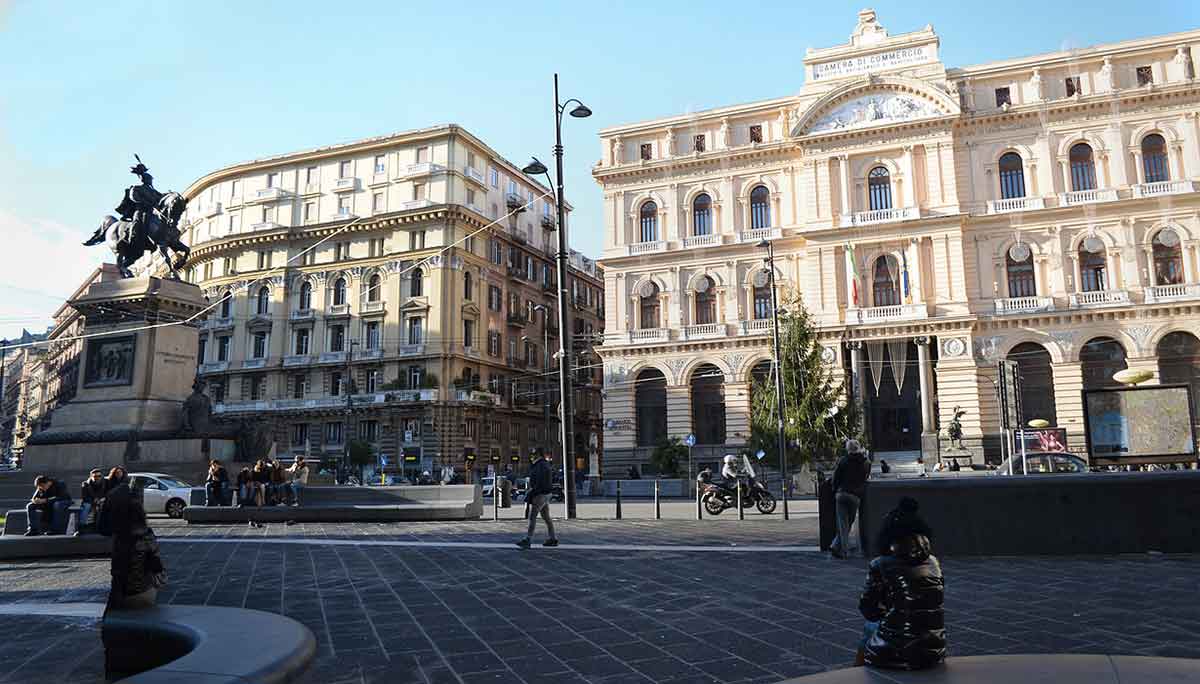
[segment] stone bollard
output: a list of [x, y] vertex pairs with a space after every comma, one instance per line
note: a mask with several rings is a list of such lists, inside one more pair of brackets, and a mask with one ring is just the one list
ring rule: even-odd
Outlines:
[[745, 520], [745, 512], [742, 503], [742, 492], [740, 479], [736, 484], [736, 503], [738, 510], [738, 516], [739, 520]]
[[656, 477], [654, 485], [654, 516], [656, 520], [661, 519], [660, 486], [660, 480]]
[[621, 485], [621, 480], [616, 480], [616, 493], [615, 514], [615, 518], [618, 520], [622, 519]]
[[698, 485], [696, 488], [696, 520], [702, 520], [703, 516], [702, 495], [703, 488]]
[[501, 496], [501, 482], [503, 478], [497, 476], [493, 478], [493, 520], [498, 522]]

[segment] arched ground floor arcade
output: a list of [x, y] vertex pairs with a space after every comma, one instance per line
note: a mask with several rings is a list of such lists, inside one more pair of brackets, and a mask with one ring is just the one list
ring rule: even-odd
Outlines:
[[[1000, 361], [1013, 360], [1018, 368], [1021, 424], [1039, 418], [1066, 430], [1070, 449], [1085, 455], [1083, 390], [1116, 386], [1113, 373], [1128, 368], [1150, 370], [1154, 377], [1145, 384], [1188, 384], [1200, 401], [1200, 306], [1162, 306], [1131, 309], [1054, 312], [1024, 316], [990, 316], [950, 321], [918, 321], [900, 325], [858, 326], [820, 330], [823, 357], [844, 391], [864, 408], [864, 435], [874, 454], [905, 460], [923, 456], [927, 463], [957, 451], [949, 442], [945, 429], [960, 409], [965, 445], [974, 462], [1001, 458], [1001, 408], [998, 390]], [[708, 464], [744, 446], [750, 434], [751, 395], [755, 379], [771, 374], [770, 336], [759, 335], [691, 343], [675, 342], [652, 346], [605, 345], [601, 353], [605, 364], [604, 432], [604, 476], [623, 476], [632, 465], [651, 473], [650, 454], [663, 438], [696, 436], [693, 461]]]

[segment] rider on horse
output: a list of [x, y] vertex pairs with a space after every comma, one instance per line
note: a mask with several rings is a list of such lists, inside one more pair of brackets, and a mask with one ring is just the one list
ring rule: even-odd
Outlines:
[[[139, 159], [138, 164], [130, 169], [132, 173], [138, 176], [140, 184], [130, 186], [125, 190], [122, 201], [115, 209], [120, 215], [122, 221], [128, 222], [125, 234], [120, 236], [120, 242], [130, 243], [138, 236], [146, 237], [148, 222], [163, 195], [153, 187], [153, 178], [148, 169]], [[90, 246], [105, 242], [105, 230], [102, 225], [84, 245]]]

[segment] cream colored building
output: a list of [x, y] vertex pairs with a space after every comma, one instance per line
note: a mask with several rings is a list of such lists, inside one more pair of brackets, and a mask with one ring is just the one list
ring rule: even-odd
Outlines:
[[592, 173], [604, 192], [606, 302], [605, 374], [606, 466], [616, 470], [646, 459], [649, 445], [662, 436], [696, 434], [700, 444], [738, 445], [748, 437], [749, 381], [770, 357], [770, 307], [760, 240], [772, 241], [779, 285], [799, 294], [819, 324], [825, 358], [841, 377], [856, 377], [867, 412], [866, 434], [876, 452], [937, 453], [940, 431], [961, 406], [968, 447], [996, 455], [999, 443], [998, 361], [1009, 358], [1021, 363], [1023, 414], [1066, 428], [1074, 448], [1083, 449], [1081, 389], [1107, 384], [1119, 367], [1147, 368], [1163, 380], [1195, 382], [1200, 341], [1200, 281], [1196, 250], [1200, 233], [1200, 83], [1195, 76], [1200, 30], [965, 67], [946, 67], [938, 58], [940, 38], [931, 27], [893, 36], [865, 9], [846, 44], [806, 52], [803, 85], [791, 96], [608, 128], [601, 131], [602, 157]]
[[[445, 463], [462, 467], [469, 453], [478, 469], [490, 462], [508, 465], [531, 449], [557, 443], [557, 426], [542, 410], [554, 378], [543, 371], [546, 342], [557, 350], [554, 201], [549, 189], [525, 175], [471, 133], [453, 124], [256, 160], [216, 170], [188, 186], [185, 242], [193, 248], [187, 274], [217, 305], [202, 326], [199, 370], [222, 418], [264, 421], [271, 427], [278, 452], [337, 458], [347, 439], [364, 438], [394, 467], [402, 463], [408, 472]], [[571, 321], [584, 334], [599, 334], [603, 323], [602, 275], [594, 262], [573, 254], [570, 271]], [[599, 417], [582, 414], [575, 428], [583, 444], [598, 443]], [[580, 390], [598, 413], [599, 369], [594, 382]], [[599, 466], [586, 458], [580, 465], [584, 473]], [[349, 390], [353, 417], [345, 417]]]

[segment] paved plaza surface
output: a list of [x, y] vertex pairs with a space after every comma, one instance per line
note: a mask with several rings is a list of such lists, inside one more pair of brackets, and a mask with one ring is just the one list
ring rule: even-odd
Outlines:
[[[510, 545], [521, 534], [519, 521], [451, 523], [270, 525], [263, 529], [154, 521], [171, 578], [159, 602], [243, 607], [285, 614], [310, 626], [319, 641], [318, 655], [304, 679], [306, 684], [365, 682], [552, 682], [573, 683], [678, 682], [770, 682], [849, 665], [862, 627], [855, 607], [865, 568], [865, 561], [836, 562], [816, 551], [816, 519], [748, 516], [745, 522], [729, 521], [645, 520], [559, 522], [562, 547], [522, 551]], [[953, 655], [1063, 652], [1200, 657], [1200, 605], [1194, 589], [1200, 556], [1133, 555], [1112, 557], [1032, 558], [957, 558], [945, 559], [947, 624]], [[0, 563], [0, 682], [50, 681], [101, 682], [103, 663], [95, 617], [44, 617], [21, 604], [102, 603], [107, 592], [107, 560]]]

